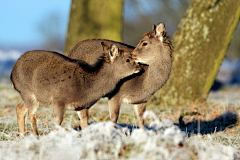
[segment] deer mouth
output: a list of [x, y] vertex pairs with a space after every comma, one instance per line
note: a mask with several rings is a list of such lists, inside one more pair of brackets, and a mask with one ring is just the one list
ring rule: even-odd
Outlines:
[[141, 71], [139, 70], [135, 70], [134, 74], [139, 73]]
[[139, 73], [141, 70], [141, 68], [139, 68], [135, 70], [134, 73], [135, 75], [135, 73]]
[[135, 69], [134, 73], [139, 73], [142, 69], [142, 67], [138, 64], [137, 68]]

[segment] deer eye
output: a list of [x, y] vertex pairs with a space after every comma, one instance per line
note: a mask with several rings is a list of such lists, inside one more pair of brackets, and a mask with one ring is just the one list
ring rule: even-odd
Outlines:
[[130, 62], [130, 59], [126, 59], [126, 62]]
[[146, 42], [142, 43], [142, 46], [147, 46], [148, 44], [149, 43]]

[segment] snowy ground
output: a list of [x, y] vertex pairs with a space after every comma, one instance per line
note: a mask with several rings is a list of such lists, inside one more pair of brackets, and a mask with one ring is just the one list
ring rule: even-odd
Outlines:
[[[229, 160], [236, 159], [240, 159], [240, 125], [237, 121], [240, 111], [240, 99], [238, 99], [240, 92], [240, 88], [228, 89], [216, 92], [211, 92], [208, 101], [211, 105], [204, 104], [179, 107], [170, 107], [166, 108], [166, 106], [152, 107], [147, 108], [147, 111], [144, 116], [146, 120], [146, 130], [144, 131], [135, 128], [138, 123], [134, 115], [133, 109], [129, 105], [125, 105], [121, 108], [120, 123], [116, 128], [112, 128], [113, 124], [109, 121], [108, 107], [105, 99], [90, 109], [91, 125], [83, 131], [77, 131], [72, 128], [77, 128], [78, 120], [75, 112], [71, 111], [67, 111], [62, 127], [57, 131], [53, 131], [53, 124], [52, 111], [51, 107], [39, 107], [37, 119], [39, 131], [41, 135], [39, 139], [29, 134], [30, 125], [26, 119], [28, 136], [21, 141], [18, 136], [18, 128], [16, 124], [16, 119], [15, 106], [21, 100], [18, 93], [13, 90], [10, 85], [0, 85], [0, 158], [4, 160], [13, 159], [57, 159], [61, 160], [70, 159], [165, 159], [169, 160], [182, 159], [186, 160], [189, 159], [217, 159]], [[189, 112], [197, 112], [197, 115], [191, 114], [181, 114]], [[182, 115], [182, 121], [179, 120]]]

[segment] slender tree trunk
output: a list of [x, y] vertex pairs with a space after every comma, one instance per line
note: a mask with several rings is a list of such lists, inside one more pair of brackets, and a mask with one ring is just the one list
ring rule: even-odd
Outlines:
[[240, 18], [240, 0], [192, 0], [184, 16], [179, 23], [178, 28], [172, 40], [174, 48], [174, 54], [173, 70], [167, 83], [161, 90], [156, 93], [150, 101], [150, 103], [157, 104], [163, 103], [168, 104], [182, 104], [190, 102], [200, 102], [206, 100], [207, 97], [223, 59], [225, 55]]
[[69, 21], [68, 30], [66, 38], [64, 54], [67, 55], [74, 46], [79, 42], [86, 39], [97, 38], [108, 39], [118, 41], [122, 41], [122, 20], [123, 0], [72, 0], [70, 16]]

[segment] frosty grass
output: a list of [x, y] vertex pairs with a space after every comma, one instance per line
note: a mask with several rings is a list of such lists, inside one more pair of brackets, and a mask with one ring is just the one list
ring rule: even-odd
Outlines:
[[129, 127], [123, 127], [117, 126], [114, 128], [112, 122], [103, 122], [92, 124], [84, 130], [79, 132], [74, 130], [67, 131], [63, 128], [59, 127], [59, 131], [51, 131], [49, 134], [42, 136], [38, 140], [34, 135], [26, 136], [23, 140], [5, 141], [0, 142], [0, 156], [2, 160], [25, 159], [23, 160], [41, 159], [47, 160], [56, 159], [60, 160], [71, 159], [138, 159], [142, 160], [149, 159], [164, 159], [171, 160], [182, 159], [186, 160], [191, 159], [199, 159], [203, 160], [210, 159], [218, 160], [216, 159], [229, 160], [236, 159], [236, 154], [234, 148], [230, 146], [225, 146], [221, 144], [215, 145], [212, 144], [210, 134], [208, 140], [203, 140], [200, 135], [194, 137], [194, 139], [190, 141], [186, 141], [187, 138], [184, 132], [181, 132], [179, 128], [173, 124], [172, 120], [166, 119], [160, 121], [154, 113], [150, 111], [146, 111], [144, 118], [148, 117], [151, 120], [147, 130], [144, 131], [140, 129], [132, 129], [132, 133]]
[[[72, 124], [78, 124], [71, 122], [71, 117], [66, 119], [62, 129], [61, 126], [57, 132], [53, 130], [53, 124], [52, 111], [45, 107], [41, 107], [43, 112], [38, 112], [38, 117], [40, 120], [38, 123], [39, 131], [42, 133], [39, 139], [32, 135], [28, 135], [24, 139], [20, 140], [18, 136], [18, 127], [16, 123], [15, 105], [21, 100], [18, 93], [13, 90], [12, 87], [0, 85], [0, 137], [0, 160], [30, 160], [34, 159], [45, 160], [59, 159], [57, 160], [73, 159], [71, 160], [80, 159], [144, 159], [157, 159], [176, 160], [180, 159], [185, 160], [191, 159], [210, 160], [225, 160], [240, 159], [239, 154], [240, 135], [233, 136], [219, 132], [213, 134], [201, 135], [192, 135], [188, 138], [186, 133], [181, 131], [179, 127], [175, 125], [170, 119], [163, 118], [159, 119], [153, 111], [146, 111], [144, 117], [149, 123], [145, 131], [136, 128], [130, 124], [113, 127], [112, 122], [101, 122], [92, 124], [83, 131], [78, 131], [74, 130]], [[30, 127], [28, 122], [26, 129]], [[50, 124], [45, 126], [46, 121]], [[222, 93], [220, 97], [222, 98]]]

